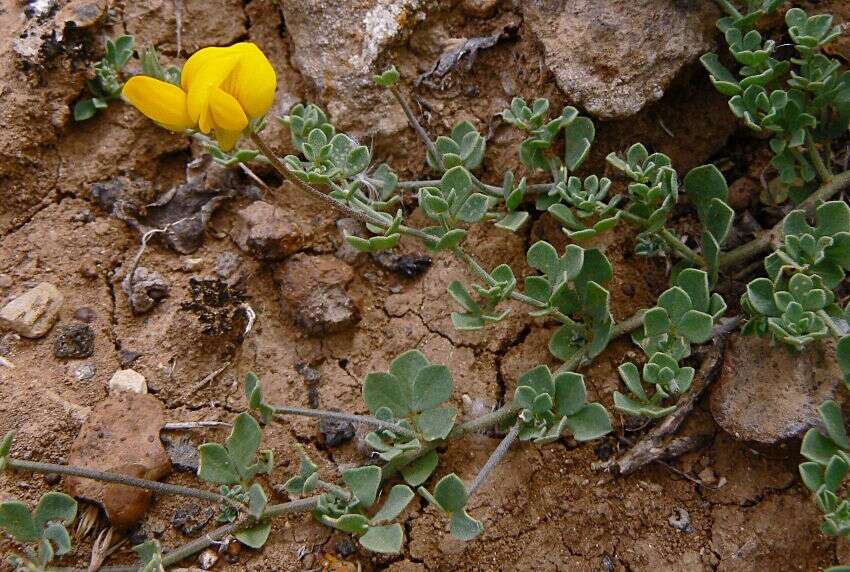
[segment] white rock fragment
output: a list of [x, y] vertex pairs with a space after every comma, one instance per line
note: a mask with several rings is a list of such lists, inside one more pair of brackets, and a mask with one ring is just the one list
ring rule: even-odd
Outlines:
[[145, 395], [148, 391], [145, 377], [132, 369], [117, 370], [108, 383], [110, 393], [125, 391], [133, 392]]
[[40, 338], [50, 331], [57, 319], [65, 296], [52, 284], [43, 282], [12, 300], [0, 310], [0, 328], [12, 330], [24, 337], [31, 338]]

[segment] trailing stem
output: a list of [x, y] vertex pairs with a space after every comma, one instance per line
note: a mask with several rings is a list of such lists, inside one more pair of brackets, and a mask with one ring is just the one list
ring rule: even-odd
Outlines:
[[410, 438], [415, 438], [416, 434], [412, 431], [394, 423], [382, 420], [372, 416], [368, 416], [349, 414], [341, 412], [288, 406], [273, 406], [276, 415], [295, 415], [308, 417], [336, 419], [351, 422], [357, 424], [364, 424], [383, 429], [389, 430], [400, 435]]
[[501, 461], [517, 438], [520, 428], [520, 423], [515, 423], [507, 434], [492, 453], [485, 464], [481, 469], [467, 489], [467, 495], [471, 498], [484, 483], [492, 471]]

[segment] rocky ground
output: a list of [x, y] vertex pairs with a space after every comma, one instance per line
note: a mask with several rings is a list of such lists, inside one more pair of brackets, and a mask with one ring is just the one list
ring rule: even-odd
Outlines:
[[[526, 317], [520, 307], [494, 329], [464, 334], [452, 328], [445, 286], [466, 272], [450, 257], [438, 256], [429, 264], [417, 242], [403, 242], [396, 256], [374, 258], [347, 250], [336, 217], [259, 171], [272, 188], [261, 188], [241, 173], [214, 166], [187, 138], [166, 133], [120, 102], [85, 123], [75, 123], [70, 113], [106, 35], [134, 34], [138, 46], [153, 45], [175, 64], [200, 47], [250, 40], [264, 48], [278, 73], [277, 116], [301, 100], [320, 103], [339, 130], [350, 132], [407, 178], [428, 178], [423, 150], [389, 96], [371, 85], [372, 72], [396, 63], [427, 129], [444, 134], [458, 121], [470, 119], [489, 140], [482, 179], [497, 183], [506, 167], [521, 171], [516, 152], [521, 136], [497, 117], [514, 96], [551, 98], [553, 109], [574, 104], [596, 119], [597, 141], [585, 170], [604, 173], [604, 156], [638, 141], [670, 155], [680, 173], [711, 159], [725, 171], [739, 215], [756, 205], [765, 144], [739, 132], [723, 97], [714, 92], [696, 58], [718, 45], [713, 2], [663, 0], [350, 0], [153, 0], [149, 2], [86, 0], [6, 1], [0, 8], [0, 302], [23, 310], [25, 318], [0, 319], [0, 432], [16, 428], [15, 456], [59, 463], [81, 458], [76, 440], [85, 422], [127, 391], [149, 394], [144, 398], [165, 422], [228, 420], [245, 406], [240, 379], [255, 370], [272, 402], [364, 413], [359, 384], [367, 372], [385, 370], [393, 357], [414, 346], [455, 373], [456, 407], [468, 415], [504, 402], [522, 371], [541, 363], [555, 365], [545, 346], [553, 324]], [[655, 464], [628, 478], [613, 479], [592, 471], [591, 464], [617, 453], [615, 437], [582, 447], [568, 441], [543, 447], [517, 445], [472, 503], [471, 513], [487, 526], [482, 538], [466, 544], [451, 539], [441, 518], [416, 499], [405, 514], [407, 543], [400, 558], [375, 557], [303, 514], [278, 520], [264, 550], [206, 555], [185, 565], [223, 570], [430, 570], [815, 570], [850, 558], [850, 551], [818, 533], [819, 513], [797, 476], [799, 436], [812, 422], [815, 405], [836, 390], [829, 347], [800, 360], [771, 348], [769, 361], [751, 359], [766, 352], [758, 340], [732, 339], [718, 383], [688, 421], [686, 432], [704, 437], [705, 446], [667, 464]], [[268, 484], [282, 483], [298, 467], [294, 444], [304, 444], [326, 475], [364, 460], [353, 427], [295, 419], [268, 427], [265, 440], [279, 462]], [[620, 229], [598, 241], [616, 268], [611, 292], [617, 320], [651, 304], [668, 283], [664, 261], [635, 257], [633, 235]], [[134, 540], [154, 536], [170, 547], [197, 536], [215, 521], [205, 505], [174, 497], [155, 497], [140, 525], [127, 532]], [[466, 242], [486, 267], [505, 262], [522, 274], [527, 245], [543, 237], [562, 248], [566, 239], [547, 215], [516, 236], [481, 226]], [[174, 469], [167, 482], [193, 484], [193, 445], [225, 437], [224, 429], [161, 434]], [[626, 339], [617, 341], [585, 371], [592, 398], [611, 406], [617, 365], [634, 351]], [[498, 441], [479, 435], [447, 450], [441, 470], [470, 479]], [[0, 497], [33, 501], [45, 491], [62, 486], [56, 478], [7, 473], [0, 476]], [[841, 0], [802, 3], [850, 23], [850, 8]], [[281, 127], [271, 120], [268, 137], [282, 154], [292, 149]], [[87, 565], [91, 535], [80, 541], [68, 564]], [[680, 235], [697, 232], [695, 217], [684, 209], [677, 221]], [[143, 233], [176, 221], [165, 235], [154, 235], [139, 257]], [[109, 561], [132, 562], [128, 542]], [[742, 286], [729, 280], [721, 289], [733, 301]]]

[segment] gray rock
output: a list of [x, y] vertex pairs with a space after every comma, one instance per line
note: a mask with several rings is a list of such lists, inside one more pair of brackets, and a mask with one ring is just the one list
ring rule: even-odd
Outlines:
[[138, 315], [149, 312], [157, 303], [168, 295], [169, 288], [163, 277], [157, 271], [151, 271], [144, 267], [137, 267], [133, 274], [133, 280], [131, 285], [129, 273], [122, 282], [122, 289], [128, 297], [128, 302], [133, 313]]
[[196, 472], [199, 466], [199, 452], [197, 446], [192, 439], [185, 435], [174, 435], [168, 432], [162, 432], [160, 439], [164, 445], [167, 453], [175, 470], [186, 472]]
[[361, 2], [328, 2], [324, 0], [289, 0], [281, 4], [292, 49], [292, 62], [306, 80], [327, 99], [327, 110], [333, 122], [366, 131], [390, 135], [406, 128], [406, 120], [402, 111], [387, 91], [375, 85], [371, 77], [378, 71], [376, 63], [386, 48], [410, 32], [410, 28], [426, 15], [420, 8], [426, 3], [422, 0], [368, 0]]
[[817, 408], [822, 402], [833, 397], [842, 374], [835, 360], [834, 349], [828, 345], [811, 344], [802, 353], [795, 355], [779, 344], [771, 344], [770, 340], [748, 336], [734, 336], [727, 347], [722, 371], [719, 378], [711, 388], [710, 409], [714, 418], [721, 427], [735, 438], [762, 444], [772, 445], [801, 436], [807, 429], [819, 423]]
[[202, 508], [196, 504], [190, 504], [177, 508], [172, 518], [171, 524], [185, 535], [190, 536], [194, 536], [200, 532], [212, 518], [215, 514], [215, 510], [211, 507]]
[[70, 367], [70, 375], [77, 381], [86, 381], [91, 379], [96, 375], [97, 369], [95, 364], [89, 363], [79, 363], [81, 364], [76, 364]]
[[681, 70], [714, 46], [715, 22], [719, 13], [713, 2], [673, 2], [665, 0], [529, 0], [521, 3], [525, 21], [543, 45], [546, 63], [561, 89], [572, 103], [582, 107], [590, 114], [602, 118], [628, 117], [635, 114], [647, 104], [660, 99], [671, 82]]
[[39, 338], [45, 335], [53, 326], [58, 318], [59, 311], [64, 300], [62, 293], [52, 284], [43, 282], [12, 300], [0, 310], [0, 328], [10, 329], [24, 337], [31, 338]]
[[313, 292], [296, 311], [296, 321], [307, 333], [318, 336], [338, 332], [345, 329], [359, 321], [359, 313], [353, 301], [341, 286], [330, 286]]
[[353, 424], [349, 421], [334, 419], [322, 418], [319, 423], [319, 430], [324, 438], [324, 444], [326, 448], [335, 448], [353, 439], [355, 435], [355, 430]]
[[244, 279], [244, 273], [242, 269], [242, 260], [238, 255], [232, 252], [224, 252], [216, 258], [215, 271], [216, 275], [226, 284], [232, 288], [240, 284]]
[[291, 209], [279, 208], [262, 201], [257, 201], [237, 212], [235, 224], [232, 233], [232, 237], [240, 249], [261, 260], [280, 260], [300, 250], [305, 244], [306, 239], [305, 230], [296, 218]]
[[668, 518], [668, 524], [672, 527], [686, 533], [691, 531], [691, 523], [690, 516], [687, 510], [680, 507], [676, 507]]
[[58, 334], [54, 341], [53, 348], [54, 357], [65, 358], [84, 358], [89, 357], [94, 354], [95, 338], [95, 333], [88, 324], [78, 323], [61, 326]]

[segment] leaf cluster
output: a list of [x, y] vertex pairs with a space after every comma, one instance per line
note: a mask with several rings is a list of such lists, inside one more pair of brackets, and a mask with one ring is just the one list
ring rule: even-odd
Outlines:
[[[72, 545], [71, 537], [65, 527], [75, 519], [77, 511], [77, 502], [71, 497], [63, 493], [49, 492], [42, 496], [35, 510], [31, 511], [27, 505], [18, 501], [7, 501], [0, 503], [0, 528], [21, 544], [35, 544], [35, 548], [27, 548], [24, 556], [12, 555], [9, 560], [15, 570], [28, 571], [44, 571], [55, 556], [60, 556], [70, 552]], [[3, 441], [11, 443], [10, 435]]]
[[[79, 100], [74, 107], [74, 117], [76, 121], [83, 121], [91, 118], [100, 110], [105, 109], [109, 102], [119, 98], [123, 86], [122, 71], [134, 53], [134, 36], [123, 35], [114, 40], [107, 39], [105, 45], [105, 56], [94, 65], [95, 77], [86, 81], [86, 86], [92, 97]], [[152, 58], [148, 55], [147, 62]]]

